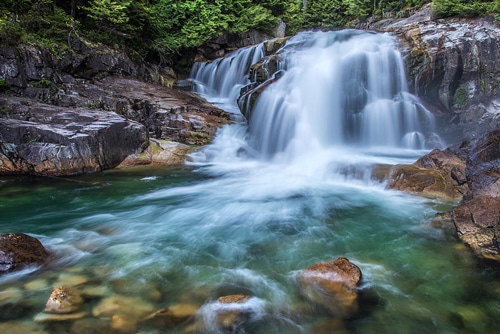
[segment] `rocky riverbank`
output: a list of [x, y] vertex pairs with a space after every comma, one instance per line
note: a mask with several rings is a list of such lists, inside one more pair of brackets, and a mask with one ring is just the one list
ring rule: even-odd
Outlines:
[[177, 77], [171, 68], [139, 66], [130, 60], [126, 54], [81, 40], [74, 40], [70, 51], [58, 52], [31, 46], [20, 46], [16, 48], [0, 48], [0, 76], [4, 81], [0, 98], [0, 175], [13, 175], [26, 174], [52, 176], [73, 175], [99, 171], [116, 167], [126, 159], [125, 165], [144, 164], [182, 164], [185, 155], [198, 147], [209, 143], [220, 126], [231, 121], [227, 113], [209, 104], [200, 97], [172, 86]]

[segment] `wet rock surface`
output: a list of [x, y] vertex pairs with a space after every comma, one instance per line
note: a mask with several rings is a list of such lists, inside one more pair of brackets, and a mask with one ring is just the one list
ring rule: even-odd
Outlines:
[[406, 55], [410, 90], [420, 97], [435, 114], [442, 115], [443, 126], [450, 140], [474, 139], [485, 133], [500, 128], [500, 83], [498, 78], [500, 74], [500, 38], [500, 29], [491, 16], [475, 19], [456, 19], [436, 20], [432, 18], [431, 5], [428, 4], [409, 18], [401, 19], [386, 19], [367, 26], [366, 28], [395, 34], [401, 41]]
[[357, 289], [360, 283], [362, 276], [361, 269], [344, 257], [340, 257], [335, 260], [316, 264], [300, 271], [297, 275], [297, 280], [301, 294], [309, 301], [326, 309], [333, 315], [342, 318], [347, 318], [355, 314], [358, 310], [358, 293]]
[[48, 261], [50, 255], [49, 251], [45, 248], [39, 240], [25, 234], [18, 234], [11, 233], [0, 235], [0, 274], [6, 272], [22, 269], [28, 266], [38, 266], [42, 265]]
[[136, 122], [129, 121], [115, 113], [108, 113], [80, 108], [65, 108], [47, 105], [23, 98], [9, 98], [0, 99], [1, 108], [8, 111], [7, 117], [0, 118], [0, 174], [69, 175], [94, 172], [115, 167], [130, 154], [142, 150], [145, 140], [144, 126]]
[[377, 179], [383, 178], [384, 171], [390, 170], [386, 176], [388, 187], [413, 193], [428, 197], [461, 200], [457, 207], [453, 211], [453, 220], [459, 237], [463, 242], [471, 247], [475, 254], [482, 258], [500, 261], [500, 245], [499, 241], [500, 229], [500, 129], [486, 134], [475, 140], [462, 142], [443, 151], [435, 150], [421, 158], [411, 165], [401, 165], [390, 168], [380, 167], [373, 173]]
[[176, 326], [186, 321], [190, 318], [193, 317], [198, 309], [199, 308], [195, 306], [190, 304], [176, 304], [159, 310], [151, 314], [145, 318], [142, 322], [142, 324], [148, 326], [158, 328], [171, 328]]
[[49, 313], [59, 314], [63, 314], [72, 313], [76, 311], [82, 306], [83, 300], [81, 293], [76, 289], [72, 287], [66, 286], [61, 286], [54, 289], [48, 299], [45, 306], [44, 312]]
[[470, 190], [464, 198], [453, 211], [453, 219], [460, 239], [470, 246], [477, 256], [482, 258], [495, 260], [500, 262], [500, 129], [486, 135], [468, 144], [468, 152], [466, 174]]
[[[195, 146], [209, 144], [220, 126], [230, 121], [227, 113], [211, 105], [198, 96], [173, 87], [178, 75], [170, 68], [153, 65], [139, 65], [130, 60], [125, 53], [92, 43], [80, 38], [69, 39], [71, 52], [59, 52], [33, 46], [21, 45], [17, 48], [0, 47], [0, 76], [9, 88], [7, 92], [0, 95], [0, 174], [26, 174], [60, 176], [94, 172], [115, 167], [130, 155], [139, 153], [147, 147], [149, 138], [170, 141]], [[153, 163], [178, 164], [184, 161], [175, 155], [185, 154], [188, 150], [162, 150], [166, 151]]]
[[435, 198], [461, 199], [468, 190], [467, 181], [465, 177], [465, 168], [467, 163], [450, 150], [441, 151], [437, 149], [417, 160], [413, 165], [399, 165], [392, 167], [389, 173], [388, 186], [393, 189], [401, 190], [421, 195], [426, 197]]
[[[128, 164], [183, 164], [184, 155], [193, 150], [193, 146], [208, 144], [213, 138], [219, 127], [230, 122], [229, 115], [193, 94], [171, 88], [149, 84], [133, 79], [112, 77], [93, 83], [84, 81], [65, 86], [67, 90], [60, 90], [55, 97], [57, 106], [42, 103], [29, 99], [6, 95], [0, 98], [1, 121], [0, 134], [0, 174], [70, 175], [94, 172], [116, 167], [128, 156], [133, 155]], [[149, 146], [147, 138], [152, 140]]]

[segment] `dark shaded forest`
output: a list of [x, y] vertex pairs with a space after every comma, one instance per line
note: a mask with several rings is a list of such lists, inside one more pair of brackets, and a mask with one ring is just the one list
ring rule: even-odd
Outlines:
[[[126, 50], [135, 60], [168, 63], [183, 51], [197, 47], [223, 32], [239, 33], [254, 29], [271, 34], [279, 22], [285, 23], [287, 35], [306, 29], [335, 29], [350, 27], [367, 18], [399, 17], [430, 2], [425, 0], [208, 0], [3, 0], [0, 4], [0, 44], [5, 45], [30, 44], [39, 45], [58, 50], [68, 45], [68, 40], [75, 35], [93, 43], [100, 43]], [[432, 6], [435, 18], [455, 16], [470, 17], [500, 13], [500, 0], [489, 1], [479, 0], [434, 0]]]

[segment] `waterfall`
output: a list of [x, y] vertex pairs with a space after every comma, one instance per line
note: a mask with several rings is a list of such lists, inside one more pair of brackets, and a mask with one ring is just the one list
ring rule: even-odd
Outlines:
[[[434, 116], [420, 103], [418, 98], [408, 92], [404, 63], [395, 40], [391, 35], [352, 30], [335, 32], [303, 32], [290, 39], [282, 49], [278, 51], [280, 76], [270, 84], [258, 94], [251, 110], [246, 112], [248, 127], [247, 150], [262, 159], [273, 159], [284, 156], [289, 161], [299, 159], [306, 152], [320, 152], [334, 148], [365, 150], [376, 149], [380, 151], [409, 149], [418, 150], [434, 148], [438, 145], [434, 131]], [[248, 70], [251, 64], [262, 57], [262, 45], [241, 50], [227, 58], [220, 59], [210, 64], [196, 64], [192, 73], [198, 91], [216, 98], [229, 98], [234, 102], [242, 87], [249, 83]]]
[[340, 32], [308, 32], [300, 34], [291, 39], [281, 51], [281, 56], [285, 70], [280, 79], [271, 85], [260, 94], [251, 112], [249, 127], [254, 147], [264, 156], [271, 156], [277, 153], [296, 150], [295, 146], [300, 145], [302, 149], [312, 149], [313, 145], [324, 147], [338, 146], [407, 148], [414, 149], [423, 149], [432, 144], [427, 141], [434, 129], [433, 115], [421, 105], [416, 97], [408, 93], [403, 60], [395, 45], [394, 39], [390, 35], [348, 30]]
[[236, 101], [239, 96], [241, 88], [250, 83], [248, 76], [248, 72], [251, 65], [259, 61], [264, 56], [263, 43], [255, 46], [239, 49], [226, 57], [218, 59], [212, 62], [203, 62], [195, 63], [191, 71], [190, 77], [193, 84], [193, 91], [205, 97], [209, 98], [211, 102], [224, 105], [229, 112], [239, 112], [237, 108]]

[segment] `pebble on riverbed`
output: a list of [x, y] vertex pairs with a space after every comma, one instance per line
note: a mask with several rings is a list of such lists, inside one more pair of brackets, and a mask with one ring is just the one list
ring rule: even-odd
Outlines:
[[153, 327], [160, 328], [168, 328], [173, 327], [182, 323], [189, 319], [190, 317], [194, 316], [198, 309], [199, 308], [195, 306], [190, 304], [176, 304], [159, 310], [151, 314], [144, 319], [143, 324]]
[[75, 288], [67, 286], [61, 286], [54, 289], [46, 303], [44, 311], [46, 313], [63, 314], [67, 314], [75, 312], [80, 309], [80, 308], [83, 303], [83, 299], [81, 295], [80, 291]]

